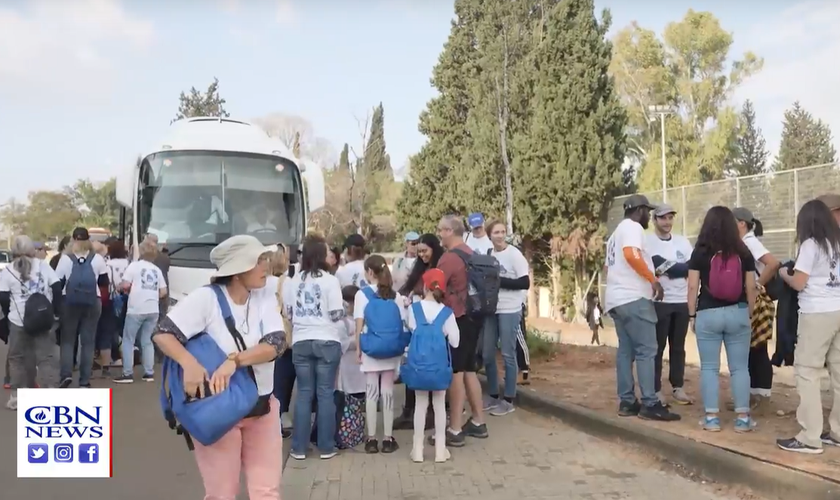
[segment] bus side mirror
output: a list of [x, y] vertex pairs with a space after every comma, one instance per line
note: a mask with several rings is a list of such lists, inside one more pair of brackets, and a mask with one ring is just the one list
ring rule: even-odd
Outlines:
[[303, 173], [302, 177], [303, 179], [304, 189], [306, 192], [307, 208], [310, 213], [325, 207], [325, 183], [322, 169], [317, 165], [309, 164]]

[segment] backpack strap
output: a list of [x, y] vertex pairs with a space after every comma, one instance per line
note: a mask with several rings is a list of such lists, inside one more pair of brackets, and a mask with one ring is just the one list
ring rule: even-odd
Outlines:
[[372, 301], [378, 297], [374, 291], [371, 286], [366, 286], [361, 289], [368, 301]]
[[429, 324], [427, 319], [423, 310], [421, 301], [417, 301], [412, 304], [411, 308], [415, 318], [416, 325]]
[[[220, 285], [212, 284], [210, 286], [215, 292], [218, 304], [220, 308], [227, 328], [233, 338], [239, 352], [245, 351], [248, 348], [242, 336], [236, 327], [232, 312], [230, 308], [229, 303]], [[246, 366], [246, 370], [252, 380], [256, 383], [256, 377], [252, 366]], [[246, 314], [248, 314], [247, 307]]]
[[444, 307], [438, 314], [434, 320], [433, 325], [437, 328], [442, 329], [445, 323], [448, 319], [453, 313], [452, 309], [448, 307]]
[[486, 255], [488, 256], [492, 256], [493, 248], [491, 248], [487, 250]]
[[468, 264], [469, 257], [471, 257], [467, 253], [460, 249], [454, 248], [456, 249], [449, 250], [452, 252], [456, 255], [464, 262], [465, 266]]

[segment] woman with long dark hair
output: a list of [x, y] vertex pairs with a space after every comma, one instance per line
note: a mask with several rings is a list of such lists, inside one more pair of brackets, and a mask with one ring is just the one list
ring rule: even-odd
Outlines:
[[330, 274], [327, 259], [328, 247], [324, 238], [316, 235], [308, 235], [303, 243], [300, 272], [283, 284], [282, 299], [286, 318], [292, 323], [293, 361], [296, 373], [297, 389], [294, 407], [291, 458], [304, 461], [309, 445], [311, 426], [311, 412], [313, 398], [317, 398], [317, 446], [321, 459], [329, 459], [337, 454], [335, 438], [336, 424], [336, 409], [334, 396], [338, 367], [342, 355], [341, 340], [343, 333], [343, 320], [346, 315], [339, 278]]
[[725, 346], [736, 413], [735, 432], [747, 432], [754, 429], [755, 424], [750, 414], [748, 361], [751, 333], [750, 320], [757, 294], [755, 283], [755, 261], [740, 235], [733, 212], [722, 206], [715, 206], [707, 212], [689, 263], [687, 302], [691, 327], [695, 331], [701, 364], [701, 392], [706, 414], [702, 426], [709, 431], [720, 431], [719, 404], [719, 377], [721, 344]]
[[[783, 269], [779, 274], [788, 286], [798, 291], [799, 315], [794, 364], [800, 402], [797, 412], [797, 420], [802, 430], [793, 438], [777, 440], [777, 444], [782, 450], [811, 454], [823, 453], [823, 444], [840, 446], [840, 347], [840, 230], [829, 209], [822, 201], [812, 200], [803, 205], [797, 217], [796, 235], [799, 246], [793, 276]], [[830, 431], [823, 433], [823, 411], [820, 388], [821, 374], [827, 362], [835, 401], [829, 419]]]

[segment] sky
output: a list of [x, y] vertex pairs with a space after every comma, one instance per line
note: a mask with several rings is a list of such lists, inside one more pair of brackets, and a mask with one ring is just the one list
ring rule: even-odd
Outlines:
[[[0, 0], [0, 204], [12, 197], [24, 200], [29, 190], [58, 189], [81, 178], [106, 181], [162, 137], [177, 109], [179, 93], [193, 86], [203, 90], [216, 76], [232, 117], [248, 120], [273, 113], [301, 116], [312, 123], [316, 135], [327, 138], [337, 150], [346, 142], [357, 148], [362, 144], [358, 121], [380, 102], [384, 103], [387, 147], [395, 169], [401, 169], [426, 140], [417, 130], [418, 116], [435, 93], [428, 80], [449, 32], [453, 0], [63, 0]], [[835, 63], [840, 50], [840, 2], [767, 0], [760, 2], [660, 0], [599, 0], [596, 5], [612, 9], [614, 31], [635, 21], [660, 33], [668, 22], [679, 20], [689, 8], [711, 10], [734, 36], [733, 58], [750, 49], [766, 59], [763, 71], [748, 81], [735, 96], [736, 104], [748, 97], [754, 101], [759, 122], [772, 152], [777, 151], [783, 111], [796, 100], [840, 134], [840, 65]]]

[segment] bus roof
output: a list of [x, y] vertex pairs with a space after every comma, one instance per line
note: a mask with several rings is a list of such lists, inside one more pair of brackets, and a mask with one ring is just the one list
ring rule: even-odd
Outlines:
[[282, 157], [298, 165], [299, 161], [289, 149], [280, 140], [270, 137], [261, 127], [244, 121], [227, 118], [209, 117], [194, 117], [180, 120], [175, 122], [170, 126], [164, 139], [153, 146], [144, 156], [164, 151], [216, 151], [241, 152], [264, 155]]

